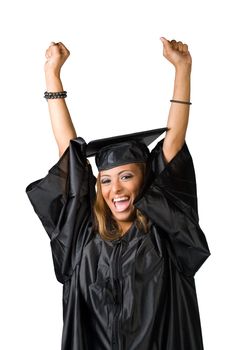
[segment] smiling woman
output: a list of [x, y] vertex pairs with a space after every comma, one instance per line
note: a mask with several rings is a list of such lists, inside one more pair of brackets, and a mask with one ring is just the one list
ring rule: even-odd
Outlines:
[[97, 194], [94, 209], [96, 220], [96, 229], [104, 239], [116, 239], [124, 235], [131, 226], [134, 220], [136, 219], [136, 224], [146, 232], [147, 230], [147, 218], [141, 214], [139, 210], [134, 207], [134, 202], [140, 191], [142, 189], [144, 180], [146, 165], [145, 163], [130, 163], [125, 165], [120, 166], [100, 172], [97, 178]]
[[[188, 122], [190, 89], [191, 57], [187, 46], [181, 42], [171, 41], [162, 38], [164, 55], [175, 67], [176, 71], [173, 96], [167, 123], [167, 127], [97, 140], [88, 143], [76, 134], [65, 101], [66, 94], [63, 89], [60, 77], [60, 70], [70, 53], [62, 43], [52, 44], [46, 52], [47, 61], [45, 65], [47, 89], [46, 95], [54, 133], [61, 157], [45, 177], [30, 184], [26, 190], [32, 204], [51, 240], [51, 246], [56, 277], [63, 285], [63, 321], [62, 350], [202, 350], [203, 346], [198, 306], [195, 288], [194, 275], [210, 254], [204, 234], [200, 228], [198, 218], [195, 174], [192, 159], [185, 141], [185, 135]], [[92, 168], [87, 158], [94, 155], [99, 173], [97, 181], [97, 195], [95, 189], [96, 179], [92, 172]], [[165, 131], [165, 136], [150, 153], [148, 146]]]

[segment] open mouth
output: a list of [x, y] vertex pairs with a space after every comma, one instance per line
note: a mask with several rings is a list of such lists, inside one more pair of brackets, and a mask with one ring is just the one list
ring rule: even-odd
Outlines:
[[130, 198], [127, 196], [121, 196], [123, 197], [114, 198], [113, 201], [115, 207], [117, 212], [122, 212], [128, 209], [130, 205]]

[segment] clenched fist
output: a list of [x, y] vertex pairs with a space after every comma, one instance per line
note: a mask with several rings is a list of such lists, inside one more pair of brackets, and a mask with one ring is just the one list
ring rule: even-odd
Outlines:
[[59, 75], [62, 66], [65, 62], [69, 56], [70, 54], [69, 50], [66, 48], [64, 44], [60, 42], [56, 43], [52, 42], [49, 47], [46, 51], [45, 56], [47, 60], [45, 63], [44, 68], [46, 73], [50, 72]]
[[192, 60], [191, 56], [188, 50], [188, 45], [183, 43], [180, 41], [173, 40], [169, 41], [166, 38], [162, 37], [161, 40], [163, 44], [163, 54], [166, 59], [172, 63], [175, 67], [176, 68], [191, 68]]

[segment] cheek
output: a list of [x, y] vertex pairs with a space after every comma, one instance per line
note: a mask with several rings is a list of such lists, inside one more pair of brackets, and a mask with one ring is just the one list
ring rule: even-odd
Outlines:
[[106, 187], [101, 187], [101, 191], [103, 199], [106, 201], [107, 201], [109, 194], [109, 189], [105, 188]]
[[138, 176], [137, 187], [139, 193], [144, 184], [144, 178], [142, 174], [140, 174], [139, 178]]
[[141, 178], [137, 178], [131, 185], [131, 187], [132, 191], [136, 192], [140, 191], [141, 186], [142, 188], [142, 183]]
[[139, 194], [141, 189], [143, 185], [142, 181], [138, 181], [137, 184], [136, 182], [132, 188], [132, 193], [133, 193], [135, 197]]

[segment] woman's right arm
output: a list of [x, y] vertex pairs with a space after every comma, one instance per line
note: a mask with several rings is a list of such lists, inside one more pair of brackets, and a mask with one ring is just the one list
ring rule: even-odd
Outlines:
[[[77, 137], [75, 129], [73, 125], [71, 117], [64, 98], [60, 98], [58, 99], [47, 99], [48, 103], [49, 111], [53, 132], [58, 146], [59, 152], [59, 156], [61, 156], [69, 145], [70, 140]], [[63, 44], [59, 42], [58, 44], [52, 43], [46, 51], [45, 55], [47, 60], [44, 67], [45, 73], [46, 87], [48, 92], [56, 92], [63, 91], [63, 87], [60, 75], [61, 68], [71, 53], [68, 50]]]

